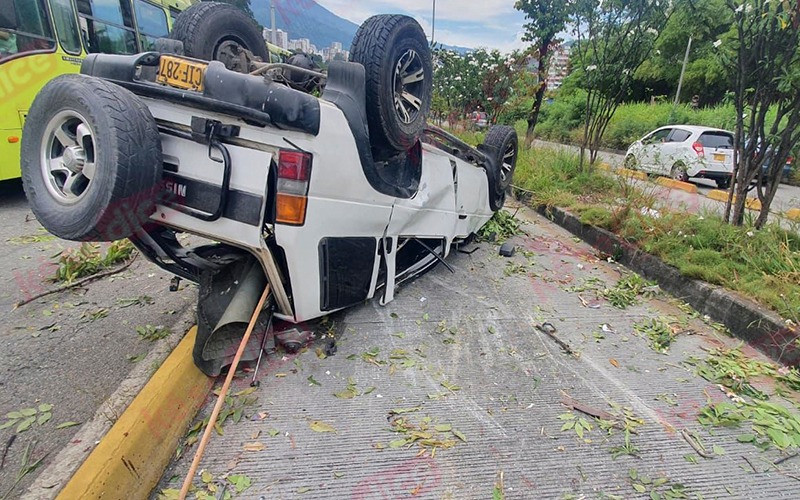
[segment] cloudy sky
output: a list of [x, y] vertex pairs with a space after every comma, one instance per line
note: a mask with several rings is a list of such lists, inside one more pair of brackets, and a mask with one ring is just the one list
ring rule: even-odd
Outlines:
[[[523, 47], [521, 40], [524, 16], [513, 8], [514, 0], [436, 0], [436, 41], [447, 44], [474, 48], [479, 46], [499, 49], [505, 51]], [[431, 28], [432, 0], [317, 0], [318, 3], [338, 15], [359, 24], [371, 15], [381, 13], [403, 13], [417, 18], [430, 38]]]

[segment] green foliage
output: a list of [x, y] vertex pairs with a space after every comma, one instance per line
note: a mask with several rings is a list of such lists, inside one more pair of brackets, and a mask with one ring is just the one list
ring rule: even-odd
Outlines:
[[491, 234], [495, 234], [495, 241], [502, 242], [519, 233], [519, 221], [511, 214], [503, 210], [499, 210], [493, 214], [492, 218], [479, 230], [478, 235], [482, 240], [487, 240]]
[[608, 300], [611, 305], [620, 309], [624, 309], [630, 306], [637, 304], [639, 300], [639, 296], [652, 296], [654, 290], [656, 285], [643, 279], [642, 277], [635, 273], [633, 273], [620, 280], [613, 288], [607, 288], [602, 291], [602, 295]]
[[137, 326], [136, 331], [140, 337], [144, 340], [150, 341], [154, 341], [162, 339], [166, 337], [171, 334], [171, 331], [167, 328], [161, 325], [155, 326], [149, 324], [144, 326]]
[[57, 257], [58, 268], [52, 281], [70, 283], [77, 279], [91, 275], [125, 261], [133, 254], [134, 248], [131, 242], [127, 239], [114, 242], [108, 246], [105, 254], [101, 254], [99, 244], [82, 243], [80, 247], [67, 249], [60, 253]]
[[651, 348], [657, 352], [666, 353], [675, 337], [675, 333], [670, 322], [663, 318], [649, 318], [634, 324], [634, 330], [647, 336], [650, 342]]
[[785, 407], [781, 405], [759, 400], [749, 402], [743, 400], [735, 403], [723, 402], [708, 405], [701, 410], [698, 415], [698, 421], [703, 425], [709, 427], [738, 427], [749, 424], [753, 433], [746, 433], [738, 436], [737, 441], [750, 443], [764, 450], [774, 446], [782, 450], [787, 448], [800, 446], [800, 418]]
[[714, 42], [729, 32], [732, 26], [733, 17], [724, 0], [705, 0], [701, 2], [686, 0], [679, 0], [674, 3], [674, 12], [661, 32], [653, 51], [634, 75], [635, 80], [633, 97], [637, 99], [648, 99], [652, 96], [669, 96], [670, 101], [676, 92], [681, 68], [689, 36], [692, 36], [692, 45], [681, 93], [683, 102], [689, 102], [693, 95], [698, 95], [701, 104], [718, 103], [731, 87], [732, 71], [733, 67], [721, 61], [714, 46]]

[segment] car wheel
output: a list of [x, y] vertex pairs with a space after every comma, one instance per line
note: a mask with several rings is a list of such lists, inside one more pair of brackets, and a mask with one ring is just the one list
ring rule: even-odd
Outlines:
[[727, 179], [718, 179], [715, 181], [718, 188], [724, 190], [728, 189], [729, 188], [731, 184], [731, 179], [729, 178], [725, 178]]
[[686, 166], [680, 163], [678, 163], [673, 166], [671, 170], [671, 175], [670, 173], [672, 179], [684, 182], [688, 182], [689, 178], [686, 168]]
[[502, 125], [497, 125], [490, 128], [480, 149], [492, 157], [495, 170], [494, 175], [489, 177], [494, 179], [490, 184], [490, 203], [492, 210], [499, 210], [503, 206], [506, 193], [511, 186], [518, 156], [518, 139], [516, 131], [513, 127]]
[[63, 75], [52, 80], [40, 91], [29, 110], [23, 132], [21, 163], [23, 186], [32, 210], [41, 224], [54, 235], [71, 240], [112, 241], [129, 236], [149, 219], [158, 198], [162, 173], [162, 151], [157, 125], [146, 106], [130, 91], [106, 81], [82, 75]]
[[269, 62], [269, 54], [260, 30], [256, 22], [239, 8], [224, 2], [197, 2], [179, 14], [174, 23], [169, 38], [183, 42], [185, 56], [209, 61], [220, 60], [230, 69], [232, 69], [241, 48], [246, 49], [263, 60]]
[[639, 167], [639, 163], [635, 156], [632, 154], [630, 154], [625, 157], [624, 164], [623, 163], [624, 168], [631, 170], [637, 170]]
[[414, 18], [401, 15], [378, 15], [367, 19], [359, 28], [351, 45], [350, 60], [364, 65], [366, 77], [366, 96], [367, 116], [373, 155], [377, 161], [382, 161], [410, 148], [416, 143], [424, 129], [431, 102], [433, 73], [430, 50], [425, 33]]

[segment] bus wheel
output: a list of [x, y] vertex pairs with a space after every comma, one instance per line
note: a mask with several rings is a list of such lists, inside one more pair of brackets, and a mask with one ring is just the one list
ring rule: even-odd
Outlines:
[[[170, 38], [183, 42], [185, 55], [207, 61], [220, 60], [230, 66], [241, 48], [246, 49], [266, 62], [269, 62], [269, 53], [257, 23], [240, 9], [232, 5], [224, 3], [203, 1], [194, 4], [179, 14], [174, 23]], [[229, 67], [227, 69], [240, 69]]]
[[71, 74], [57, 77], [44, 86], [30, 108], [23, 130], [21, 164], [23, 186], [32, 210], [40, 223], [51, 233], [67, 240], [112, 241], [129, 236], [145, 223], [154, 210], [159, 197], [162, 172], [162, 150], [156, 122], [145, 105], [130, 91], [98, 78]]

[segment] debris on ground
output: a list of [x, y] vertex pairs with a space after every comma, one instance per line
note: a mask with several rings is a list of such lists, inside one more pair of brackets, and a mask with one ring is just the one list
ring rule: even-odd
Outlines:
[[512, 242], [506, 242], [501, 245], [499, 250], [499, 254], [504, 257], [513, 257], [514, 253], [515, 253], [516, 247]]

